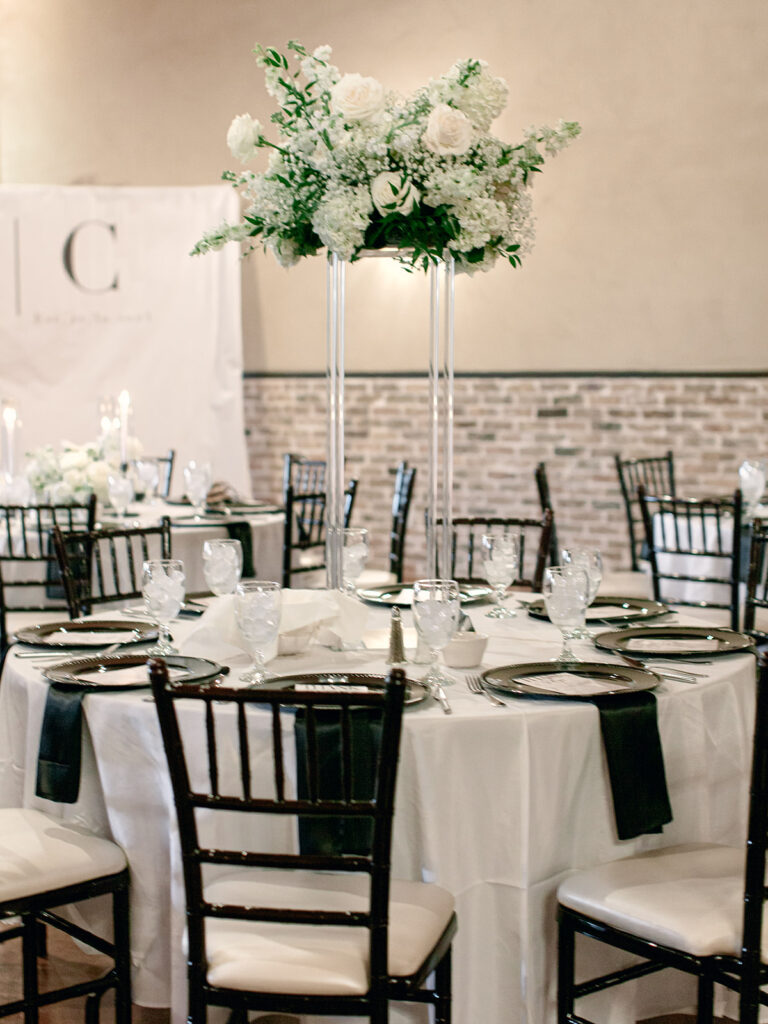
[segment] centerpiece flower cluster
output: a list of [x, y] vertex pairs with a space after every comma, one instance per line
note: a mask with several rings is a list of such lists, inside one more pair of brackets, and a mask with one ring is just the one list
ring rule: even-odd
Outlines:
[[[119, 469], [121, 464], [119, 445], [103, 437], [98, 441], [77, 445], [65, 441], [58, 452], [52, 445], [46, 445], [27, 453], [25, 477], [36, 498], [56, 504], [79, 503], [86, 502], [93, 492], [101, 502], [106, 502], [108, 498], [108, 477]], [[142, 448], [137, 438], [128, 437], [128, 456], [130, 461], [140, 457]]]
[[261, 124], [248, 114], [236, 116], [226, 137], [233, 156], [246, 164], [262, 149], [270, 150], [266, 171], [226, 172], [223, 178], [242, 190], [246, 203], [243, 221], [209, 231], [193, 249], [196, 254], [219, 248], [226, 242], [258, 239], [286, 267], [325, 248], [345, 260], [355, 260], [363, 250], [390, 247], [408, 251], [407, 262], [421, 267], [450, 253], [461, 271], [489, 270], [500, 257], [517, 267], [533, 243], [530, 186], [541, 165], [580, 133], [578, 122], [559, 122], [556, 127], [529, 128], [516, 146], [504, 143], [489, 132], [492, 121], [505, 109], [508, 89], [504, 80], [491, 74], [486, 63], [475, 59], [459, 61], [446, 73], [406, 99], [388, 91], [374, 78], [342, 73], [330, 63], [331, 47], [322, 46], [309, 53], [300, 43], [287, 44], [293, 60], [274, 48], [256, 47], [257, 62], [265, 71], [267, 90], [280, 106], [271, 119], [277, 129], [278, 141], [269, 141]]

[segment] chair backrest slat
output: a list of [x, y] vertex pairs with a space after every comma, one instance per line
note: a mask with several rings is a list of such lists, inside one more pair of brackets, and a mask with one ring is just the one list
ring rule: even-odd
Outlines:
[[640, 562], [644, 555], [644, 535], [642, 513], [637, 500], [637, 489], [642, 485], [647, 493], [662, 496], [676, 497], [675, 476], [673, 451], [669, 450], [664, 455], [627, 459], [616, 453], [614, 459], [627, 520], [631, 560], [631, 568], [637, 572], [640, 568]]
[[[534, 473], [542, 514], [548, 509], [552, 510], [554, 516], [554, 510], [545, 462], [539, 462], [536, 467]], [[561, 556], [554, 519], [553, 517], [552, 529], [550, 539], [550, 547], [549, 560], [552, 565], [560, 564]]]

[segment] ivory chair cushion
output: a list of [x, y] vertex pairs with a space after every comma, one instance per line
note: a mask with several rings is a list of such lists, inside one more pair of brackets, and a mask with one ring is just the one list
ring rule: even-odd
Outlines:
[[[369, 931], [364, 928], [294, 925], [219, 919], [206, 920], [207, 980], [213, 985], [240, 990], [319, 995], [362, 995], [369, 989], [368, 953]], [[247, 906], [277, 906], [297, 909], [368, 910], [368, 881], [366, 877], [295, 871], [245, 869], [225, 874], [204, 888], [206, 899], [213, 903], [229, 903]], [[389, 943], [389, 975], [407, 977], [419, 968], [449, 923], [454, 910], [454, 898], [438, 885], [392, 880], [390, 894]]]
[[[559, 903], [579, 913], [644, 939], [699, 956], [740, 955], [742, 934], [745, 854], [743, 848], [688, 843], [605, 864], [576, 874], [561, 883], [558, 892]], [[764, 923], [763, 950], [768, 950], [768, 923]]]
[[118, 873], [126, 867], [126, 860], [122, 850], [112, 841], [94, 835], [79, 827], [53, 818], [36, 809], [0, 809], [0, 903], [49, 891]]

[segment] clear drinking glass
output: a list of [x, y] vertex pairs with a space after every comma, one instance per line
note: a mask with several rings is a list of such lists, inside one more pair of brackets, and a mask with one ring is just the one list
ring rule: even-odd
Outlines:
[[149, 650], [148, 654], [168, 655], [178, 653], [177, 649], [171, 645], [168, 627], [171, 621], [180, 613], [185, 594], [185, 575], [183, 562], [175, 559], [146, 560], [143, 565], [142, 590], [145, 607], [148, 613], [158, 626], [159, 634], [157, 645]]
[[343, 533], [342, 576], [344, 590], [349, 594], [354, 595], [356, 591], [356, 583], [365, 568], [369, 552], [369, 537], [368, 530], [364, 528], [344, 528]]
[[192, 460], [185, 466], [183, 471], [187, 496], [194, 507], [196, 517], [204, 516], [207, 495], [211, 485], [212, 479], [211, 466], [206, 463], [202, 463]]
[[435, 579], [416, 581], [413, 586], [412, 610], [415, 624], [419, 638], [430, 650], [430, 667], [423, 681], [431, 690], [439, 684], [448, 685], [452, 684], [454, 680], [440, 672], [438, 664], [438, 657], [457, 629], [460, 613], [460, 593], [458, 584], [454, 580]]
[[[579, 546], [572, 546], [561, 551], [562, 564], [574, 566], [581, 569], [586, 573], [588, 585], [588, 598], [587, 607], [591, 605], [595, 598], [599, 589], [603, 574], [603, 567], [600, 552], [596, 549]], [[593, 634], [588, 629], [578, 629], [573, 636], [577, 638], [592, 638]]]
[[160, 481], [160, 467], [157, 459], [140, 459], [133, 462], [134, 474], [139, 485], [137, 489], [143, 492], [143, 500], [150, 505], [157, 502], [157, 493]]
[[501, 532], [489, 532], [481, 537], [481, 551], [484, 576], [495, 591], [496, 603], [495, 607], [486, 613], [487, 617], [502, 619], [516, 616], [516, 611], [503, 607], [503, 599], [507, 589], [517, 577], [519, 564], [520, 548], [520, 535]]
[[753, 518], [766, 486], [766, 472], [765, 465], [762, 460], [744, 460], [739, 469], [739, 478], [743, 501], [743, 514], [746, 520]]
[[550, 567], [546, 569], [542, 587], [543, 595], [548, 615], [552, 623], [559, 628], [562, 635], [562, 645], [560, 653], [553, 661], [566, 663], [578, 660], [570, 647], [569, 641], [574, 638], [578, 629], [584, 626], [588, 597], [588, 579], [583, 569], [570, 565]]
[[206, 582], [212, 593], [218, 596], [226, 594], [234, 593], [242, 573], [243, 558], [241, 542], [237, 539], [216, 539], [205, 541], [202, 549], [203, 569]]
[[111, 505], [120, 519], [124, 518], [128, 508], [134, 497], [134, 489], [132, 481], [126, 473], [116, 472], [108, 475], [108, 495]]
[[241, 680], [249, 683], [251, 687], [257, 686], [274, 677], [265, 667], [264, 649], [277, 638], [279, 630], [281, 603], [281, 589], [278, 583], [270, 581], [249, 580], [238, 584], [235, 593], [235, 615], [238, 627], [248, 645], [253, 661], [251, 668], [240, 676]]

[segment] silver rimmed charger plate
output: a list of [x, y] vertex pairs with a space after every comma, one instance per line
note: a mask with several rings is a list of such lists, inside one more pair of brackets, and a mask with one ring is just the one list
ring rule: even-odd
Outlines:
[[[148, 659], [147, 655], [130, 654], [116, 655], [100, 657], [78, 658], [44, 670], [43, 675], [51, 682], [64, 686], [72, 686], [81, 689], [97, 689], [102, 687], [120, 689], [146, 688], [150, 685], [146, 666]], [[181, 683], [204, 683], [216, 678], [222, 670], [219, 664], [206, 659], [175, 655], [162, 657], [173, 681]]]
[[[659, 685], [661, 677], [650, 671], [599, 662], [585, 662], [561, 663], [548, 661], [508, 665], [487, 670], [482, 673], [482, 678], [486, 685], [505, 693], [532, 698], [589, 701], [596, 697], [617, 697], [652, 689]], [[590, 680], [595, 681], [594, 692], [578, 692], [580, 687], [586, 690]], [[571, 679], [571, 685], [558, 686], [558, 677], [562, 677], [561, 684]]]
[[[267, 682], [263, 688], [295, 689], [297, 685], [307, 689], [322, 691], [326, 689], [330, 692], [358, 692], [362, 689], [375, 691], [383, 689], [386, 684], [386, 677], [374, 674], [350, 672], [337, 672], [328, 671], [313, 673], [302, 673], [277, 677]], [[430, 694], [427, 687], [422, 681], [407, 679], [405, 705], [419, 704]]]
[[[666, 614], [670, 608], [661, 602], [643, 598], [603, 595], [596, 597], [587, 609], [585, 622], [590, 623], [611, 621], [617, 624], [649, 619]], [[543, 598], [531, 601], [527, 608], [529, 615], [537, 618], [549, 619]]]
[[[368, 602], [392, 607], [411, 608], [413, 593], [413, 583], [399, 583], [369, 588], [358, 589], [358, 596]], [[489, 585], [459, 584], [460, 598], [462, 604], [470, 604], [488, 600], [493, 594], [493, 590]]]
[[594, 638], [595, 645], [603, 650], [643, 657], [683, 658], [710, 657], [734, 653], [751, 649], [754, 642], [750, 637], [727, 628], [683, 626], [670, 625], [660, 626], [629, 627], [600, 634]]
[[[22, 628], [16, 631], [15, 639], [18, 643], [65, 649], [92, 646], [96, 649], [101, 646], [108, 646], [117, 642], [128, 644], [155, 640], [157, 636], [157, 626], [149, 626], [147, 622], [122, 618], [124, 619], [98, 619], [90, 621], [60, 621], [41, 624]], [[129, 634], [125, 640], [117, 640], [125, 634]], [[98, 638], [94, 641], [92, 634], [98, 634]]]

